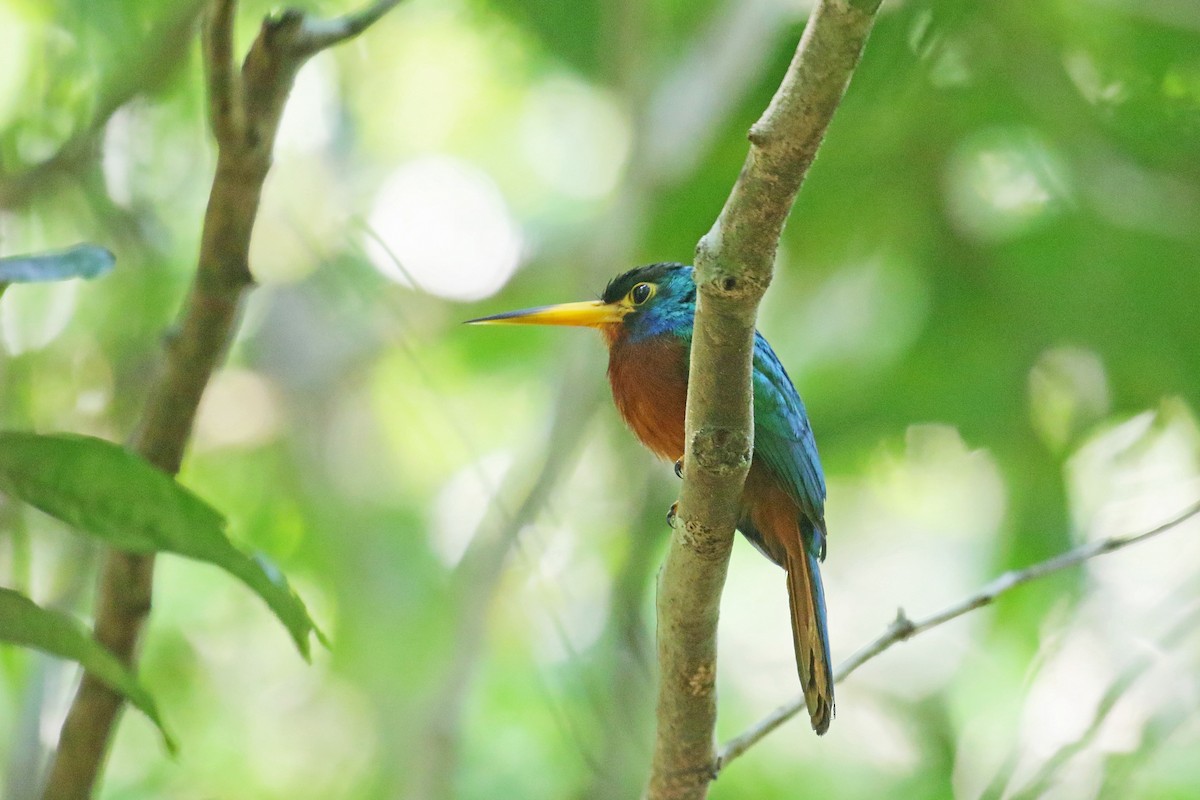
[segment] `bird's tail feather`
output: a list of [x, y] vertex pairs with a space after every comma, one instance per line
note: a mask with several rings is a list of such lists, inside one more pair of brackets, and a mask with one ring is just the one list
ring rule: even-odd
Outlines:
[[817, 557], [805, 547], [789, 548], [786, 557], [786, 567], [795, 651], [799, 674], [813, 729], [818, 735], [826, 732], [834, 715], [834, 697], [833, 674], [830, 659], [823, 587]]

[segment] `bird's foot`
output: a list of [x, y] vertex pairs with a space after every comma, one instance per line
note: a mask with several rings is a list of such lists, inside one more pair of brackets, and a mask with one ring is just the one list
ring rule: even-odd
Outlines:
[[683, 457], [681, 457], [675, 461], [674, 466], [674, 471], [677, 477], [678, 478], [683, 479], [683, 472], [684, 464]]
[[677, 515], [678, 501], [675, 501], [670, 507], [667, 514], [666, 519], [668, 526], [674, 529], [676, 525]]

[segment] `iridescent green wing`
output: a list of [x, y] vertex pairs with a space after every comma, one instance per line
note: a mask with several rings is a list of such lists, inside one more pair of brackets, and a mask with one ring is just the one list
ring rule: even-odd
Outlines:
[[825, 481], [815, 441], [803, 403], [781, 363], [765, 339], [756, 333], [753, 361], [753, 380], [755, 435], [755, 456], [770, 470], [801, 508], [809, 524], [801, 526], [811, 538], [807, 543], [815, 556], [824, 558], [825, 545], [824, 502], [826, 495]]

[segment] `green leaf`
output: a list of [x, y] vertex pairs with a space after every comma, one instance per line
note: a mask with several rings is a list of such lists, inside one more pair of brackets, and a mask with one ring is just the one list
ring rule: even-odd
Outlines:
[[288, 630], [305, 659], [309, 658], [309, 635], [314, 633], [324, 645], [327, 641], [281, 573], [236, 549], [224, 533], [225, 521], [220, 513], [152, 465], [122, 448], [104, 440], [78, 435], [41, 435], [19, 432], [0, 432], [0, 489], [116, 548], [133, 553], [170, 552], [217, 565], [244, 582], [263, 599]]
[[132, 672], [107, 650], [92, 638], [80, 622], [67, 614], [42, 608], [23, 595], [10, 589], [0, 588], [0, 640], [42, 651], [58, 657], [78, 662], [92, 675], [123, 695], [158, 727], [166, 747], [173, 755], [177, 752], [177, 745], [160, 717], [154, 700]]
[[115, 266], [115, 258], [111, 251], [94, 244], [80, 244], [63, 250], [35, 255], [0, 258], [0, 283], [61, 281], [76, 278], [93, 279], [110, 271]]

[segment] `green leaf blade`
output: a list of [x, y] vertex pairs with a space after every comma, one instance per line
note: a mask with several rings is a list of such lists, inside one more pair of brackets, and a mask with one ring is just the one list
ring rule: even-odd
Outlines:
[[68, 434], [42, 435], [20, 432], [1, 432], [0, 437], [0, 489], [94, 537], [115, 548], [134, 553], [169, 552], [213, 564], [241, 580], [264, 601], [288, 631], [305, 659], [310, 658], [310, 633], [326, 641], [301, 600], [277, 570], [268, 570], [259, 562], [237, 549], [225, 534], [225, 521], [221, 514], [160, 470], [119, 446], [97, 438]]
[[0, 640], [17, 645], [36, 649], [57, 657], [78, 662], [89, 673], [123, 695], [159, 728], [166, 749], [173, 755], [178, 752], [178, 745], [161, 718], [154, 700], [135, 675], [114, 656], [91, 637], [80, 622], [69, 615], [43, 608], [20, 593], [0, 587]]

